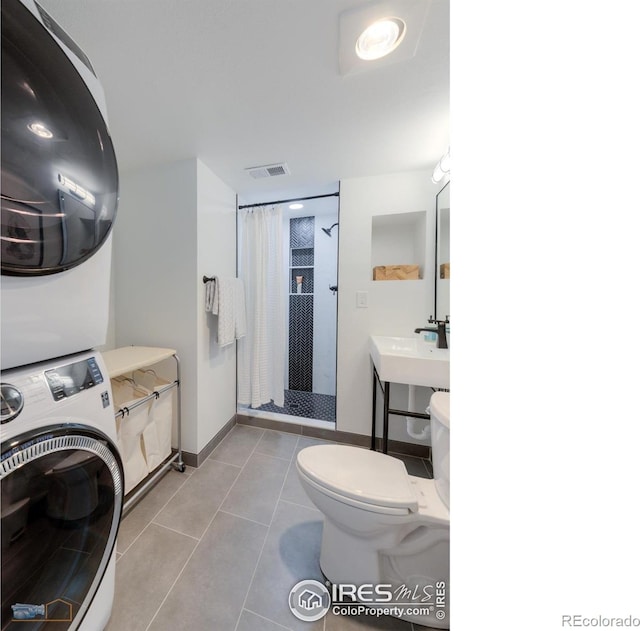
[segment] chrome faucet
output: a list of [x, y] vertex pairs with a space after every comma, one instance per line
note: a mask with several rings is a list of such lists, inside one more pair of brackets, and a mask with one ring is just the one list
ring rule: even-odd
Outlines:
[[436, 332], [437, 334], [437, 347], [440, 348], [447, 349], [448, 347], [446, 336], [446, 326], [450, 321], [450, 316], [446, 315], [444, 320], [436, 320], [431, 315], [427, 323], [436, 325], [436, 328], [432, 327], [423, 327], [415, 329], [415, 333], [419, 333], [423, 331]]

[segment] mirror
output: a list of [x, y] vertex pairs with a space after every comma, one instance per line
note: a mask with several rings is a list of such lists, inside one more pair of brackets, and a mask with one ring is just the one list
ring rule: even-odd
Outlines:
[[436, 268], [435, 291], [435, 319], [444, 320], [446, 316], [450, 316], [450, 182], [447, 183], [436, 196]]

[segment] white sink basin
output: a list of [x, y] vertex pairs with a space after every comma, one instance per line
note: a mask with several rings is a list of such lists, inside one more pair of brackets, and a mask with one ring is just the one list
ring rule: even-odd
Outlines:
[[384, 336], [370, 336], [370, 353], [381, 381], [439, 388], [450, 388], [449, 365], [449, 349], [441, 349], [427, 343], [416, 337], [412, 338]]

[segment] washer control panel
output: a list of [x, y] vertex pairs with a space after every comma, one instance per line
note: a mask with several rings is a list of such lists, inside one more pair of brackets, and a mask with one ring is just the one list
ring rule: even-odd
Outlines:
[[59, 401], [67, 398], [81, 391], [85, 390], [101, 383], [104, 381], [102, 374], [94, 357], [44, 371], [44, 374], [51, 393], [55, 401]]

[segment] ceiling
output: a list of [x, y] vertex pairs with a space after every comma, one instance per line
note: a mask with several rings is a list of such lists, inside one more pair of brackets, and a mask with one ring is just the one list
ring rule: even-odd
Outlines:
[[[385, 0], [384, 5], [424, 3], [427, 14], [414, 57], [393, 63], [392, 57], [359, 73], [341, 74], [338, 54], [341, 15], [373, 4], [359, 0], [38, 0], [88, 55], [104, 87], [112, 135], [121, 172], [197, 156], [246, 202], [333, 192], [339, 179], [433, 167], [449, 145], [449, 0]], [[244, 170], [249, 167], [286, 161], [291, 174], [254, 180]]]

